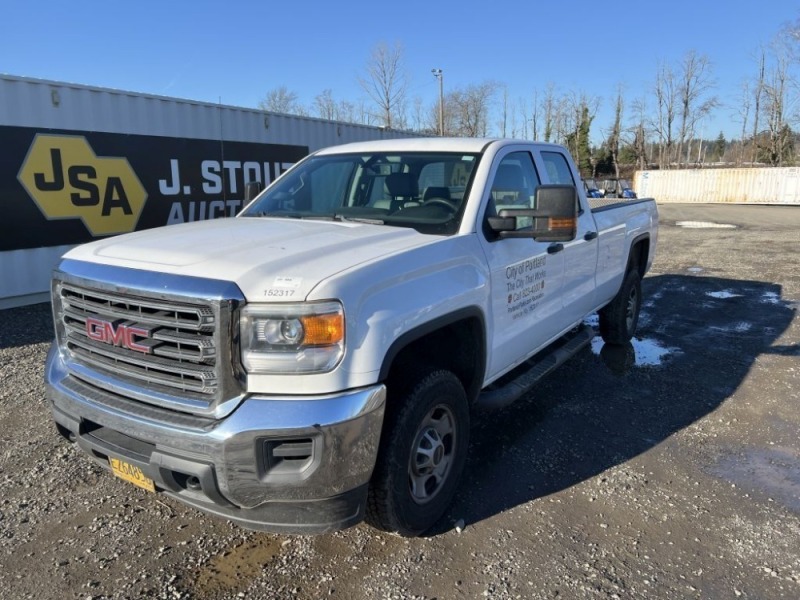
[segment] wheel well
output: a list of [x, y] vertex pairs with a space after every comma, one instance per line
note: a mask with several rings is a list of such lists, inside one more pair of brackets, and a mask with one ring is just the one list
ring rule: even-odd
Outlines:
[[630, 251], [626, 273], [630, 270], [636, 269], [643, 280], [647, 269], [647, 262], [649, 254], [650, 240], [646, 237], [635, 241], [632, 246]]
[[452, 372], [461, 382], [471, 403], [476, 399], [481, 388], [485, 369], [484, 330], [481, 319], [474, 317], [468, 317], [448, 324], [413, 339], [396, 352], [386, 372], [385, 380], [391, 397], [393, 391], [398, 391], [413, 383], [410, 375], [424, 369], [445, 369]]

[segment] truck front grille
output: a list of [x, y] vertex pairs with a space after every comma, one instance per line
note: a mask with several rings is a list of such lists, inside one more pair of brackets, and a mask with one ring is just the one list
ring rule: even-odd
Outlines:
[[127, 378], [149, 386], [154, 385], [202, 396], [213, 396], [217, 389], [215, 329], [216, 323], [214, 312], [210, 306], [149, 300], [145, 298], [130, 297], [67, 285], [61, 287], [62, 320], [65, 332], [65, 346], [75, 359], [87, 366], [111, 376]]
[[58, 342], [73, 375], [89, 384], [129, 397], [133, 401], [140, 401], [201, 415], [211, 415], [219, 404], [238, 395], [240, 391], [231, 352], [232, 314], [237, 302], [215, 298], [203, 299], [117, 287], [103, 282], [82, 281], [68, 276], [54, 284], [54, 312]]

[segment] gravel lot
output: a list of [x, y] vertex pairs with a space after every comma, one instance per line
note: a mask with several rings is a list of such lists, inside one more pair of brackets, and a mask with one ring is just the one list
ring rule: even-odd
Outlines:
[[[43, 366], [52, 328], [48, 305], [0, 311], [0, 599], [201, 598], [704, 598], [797, 599], [800, 595], [800, 327], [796, 316], [800, 298], [800, 208], [662, 205], [659, 255], [643, 286], [646, 302], [637, 343], [619, 352], [597, 343], [565, 364], [522, 401], [500, 413], [475, 416], [470, 459], [457, 501], [438, 527], [426, 537], [409, 540], [380, 534], [363, 525], [339, 533], [314, 537], [291, 537], [249, 532], [113, 478], [56, 435], [44, 397]], [[708, 227], [708, 223], [737, 226], [733, 228]]]

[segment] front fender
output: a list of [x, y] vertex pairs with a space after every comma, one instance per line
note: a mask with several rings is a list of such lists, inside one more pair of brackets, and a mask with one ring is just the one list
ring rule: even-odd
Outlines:
[[411, 332], [423, 332], [432, 324], [446, 324], [453, 321], [453, 315], [480, 314], [481, 322], [488, 308], [489, 296], [489, 272], [476, 236], [472, 234], [435, 239], [431, 243], [362, 265], [333, 277], [316, 288], [312, 295], [316, 298], [341, 298], [345, 307], [347, 330], [346, 354], [341, 367], [354, 375], [374, 374], [375, 381], [380, 380], [382, 370], [398, 349], [397, 341], [407, 336], [418, 337]]

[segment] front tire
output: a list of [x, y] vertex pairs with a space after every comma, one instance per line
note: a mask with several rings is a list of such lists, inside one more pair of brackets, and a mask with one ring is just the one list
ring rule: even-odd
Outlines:
[[619, 345], [628, 343], [634, 336], [638, 323], [641, 304], [641, 283], [638, 271], [632, 269], [626, 274], [621, 288], [610, 304], [599, 311], [599, 327], [601, 336], [606, 343]]
[[406, 392], [398, 395], [388, 409], [375, 470], [370, 484], [366, 518], [367, 522], [377, 528], [404, 536], [414, 536], [432, 527], [450, 505], [466, 461], [470, 423], [467, 397], [460, 381], [451, 371], [437, 370], [425, 373], [410, 383]]

